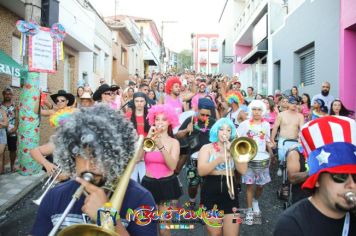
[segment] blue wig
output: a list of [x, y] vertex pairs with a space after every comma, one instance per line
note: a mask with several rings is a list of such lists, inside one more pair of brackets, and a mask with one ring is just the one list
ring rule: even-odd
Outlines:
[[217, 142], [218, 140], [218, 133], [222, 125], [226, 124], [230, 126], [231, 130], [231, 133], [230, 140], [234, 139], [236, 136], [236, 130], [235, 126], [232, 121], [228, 118], [221, 118], [214, 124], [210, 130], [210, 134], [209, 139], [210, 142]]

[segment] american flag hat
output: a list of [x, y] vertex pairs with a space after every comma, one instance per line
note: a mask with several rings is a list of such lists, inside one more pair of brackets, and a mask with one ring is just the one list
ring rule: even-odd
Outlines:
[[343, 116], [326, 116], [309, 122], [304, 125], [301, 130], [301, 140], [309, 168], [309, 176], [301, 188], [308, 188], [313, 189], [320, 173], [324, 172], [335, 173], [356, 173], [356, 126], [354, 120]]

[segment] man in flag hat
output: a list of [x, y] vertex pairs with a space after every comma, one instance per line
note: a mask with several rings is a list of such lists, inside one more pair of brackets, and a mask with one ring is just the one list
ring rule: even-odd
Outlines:
[[285, 211], [280, 217], [276, 225], [274, 233], [275, 236], [286, 235], [356, 235], [356, 218], [354, 214], [356, 203], [356, 130], [355, 121], [346, 117], [327, 116], [309, 122], [302, 127], [301, 134], [302, 144], [306, 155], [309, 168], [309, 176], [301, 188], [312, 190], [312, 196], [302, 200]]

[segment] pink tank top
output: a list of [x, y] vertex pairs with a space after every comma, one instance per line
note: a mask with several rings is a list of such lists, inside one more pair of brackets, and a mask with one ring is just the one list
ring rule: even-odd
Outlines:
[[175, 99], [174, 100], [171, 96], [167, 95], [166, 94], [165, 100], [165, 104], [171, 107], [175, 110], [177, 115], [179, 116], [182, 112], [183, 111], [182, 108], [182, 103], [179, 97], [178, 97]]
[[146, 167], [146, 172], [151, 176], [154, 178], [158, 179], [163, 177], [167, 177], [172, 172], [167, 165], [161, 152], [159, 151], [154, 151], [152, 152], [146, 152], [144, 156], [144, 159]]

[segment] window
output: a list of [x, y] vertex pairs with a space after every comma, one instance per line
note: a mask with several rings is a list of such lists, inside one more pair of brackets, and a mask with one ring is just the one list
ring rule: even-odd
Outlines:
[[207, 50], [207, 46], [208, 42], [206, 38], [201, 38], [199, 41], [199, 49], [202, 51], [206, 51]]
[[278, 61], [274, 63], [274, 87], [275, 91], [277, 89], [281, 89], [281, 61]]
[[93, 72], [96, 73], [97, 71], [98, 56], [98, 54], [94, 52], [93, 55]]
[[300, 60], [300, 82], [305, 86], [311, 85], [315, 83], [315, 54], [314, 47], [313, 47], [299, 54]]
[[126, 67], [127, 65], [127, 50], [123, 47], [121, 47], [121, 65]]
[[226, 43], [225, 39], [222, 44], [222, 57], [224, 60], [225, 57]]

